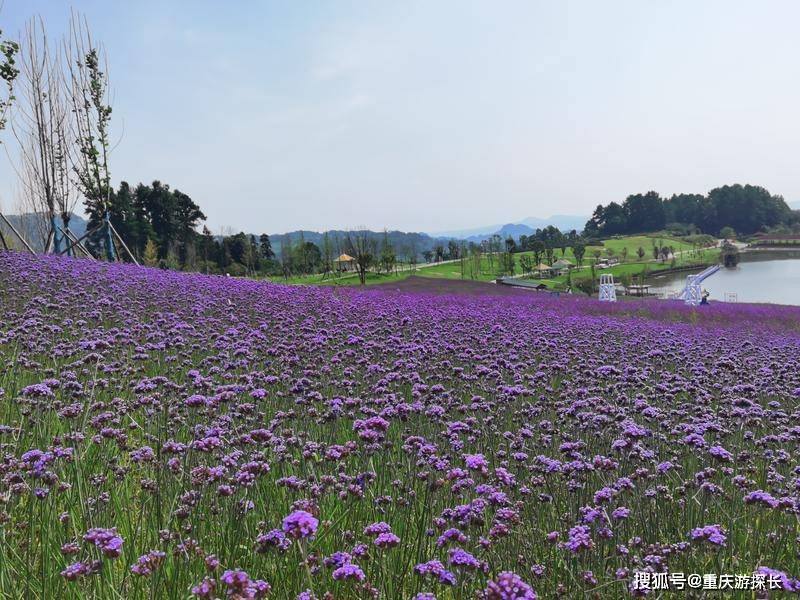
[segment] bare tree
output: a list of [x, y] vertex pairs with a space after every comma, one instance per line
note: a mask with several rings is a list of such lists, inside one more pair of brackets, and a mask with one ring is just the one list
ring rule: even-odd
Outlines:
[[323, 279], [327, 278], [333, 270], [334, 252], [333, 244], [331, 241], [328, 231], [324, 231], [322, 239], [322, 265]]
[[356, 261], [356, 268], [361, 285], [365, 285], [367, 270], [373, 265], [376, 253], [375, 240], [369, 235], [369, 231], [364, 228], [346, 232], [344, 242], [346, 253], [350, 255]]
[[[59, 52], [51, 53], [43, 21], [39, 19], [32, 19], [27, 23], [21, 53], [21, 95], [12, 128], [20, 147], [20, 165], [17, 171], [21, 185], [22, 202], [27, 210], [36, 214], [47, 230], [44, 251], [52, 249], [60, 254], [64, 243], [68, 249], [70, 242], [69, 222], [77, 200], [77, 191], [70, 178], [69, 154], [71, 145], [69, 130], [69, 114], [64, 93], [64, 81]], [[56, 224], [56, 214], [60, 214], [62, 225]]]

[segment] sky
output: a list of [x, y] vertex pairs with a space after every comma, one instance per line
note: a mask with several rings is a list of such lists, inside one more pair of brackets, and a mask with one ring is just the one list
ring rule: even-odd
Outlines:
[[[763, 0], [450, 1], [361, 1], [139, 0], [132, 2], [73, 0], [107, 51], [113, 96], [112, 131], [118, 143], [110, 160], [113, 180], [133, 183], [159, 180], [190, 195], [206, 214], [211, 231], [282, 232], [297, 229], [366, 227], [438, 232], [559, 214], [590, 215], [595, 207], [643, 191], [702, 193], [725, 183], [757, 183], [795, 203], [800, 199], [797, 165], [800, 147], [800, 2]], [[65, 33], [70, 4], [63, 0], [4, 0], [0, 25], [6, 34], [17, 35], [31, 15], [41, 15], [53, 39]], [[14, 171], [0, 154], [0, 206], [14, 212]], [[4, 144], [13, 160], [13, 139], [5, 132]]]

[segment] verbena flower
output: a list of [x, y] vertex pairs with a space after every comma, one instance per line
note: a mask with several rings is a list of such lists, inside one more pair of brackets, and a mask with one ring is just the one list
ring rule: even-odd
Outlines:
[[484, 593], [487, 600], [536, 600], [537, 595], [533, 588], [515, 573], [507, 571], [503, 571], [493, 580], [489, 581]]
[[332, 574], [333, 579], [339, 581], [348, 580], [352, 580], [360, 582], [364, 581], [366, 577], [362, 569], [357, 565], [348, 561], [340, 567], [334, 570]]
[[318, 519], [308, 512], [303, 510], [297, 510], [284, 518], [282, 527], [284, 532], [288, 535], [297, 539], [309, 538], [314, 536], [317, 530], [318, 524]]
[[107, 529], [99, 528], [92, 528], [84, 536], [84, 540], [92, 543], [100, 549], [104, 556], [111, 558], [117, 558], [121, 553], [124, 540], [117, 533], [116, 528]]
[[691, 530], [690, 534], [691, 540], [704, 540], [718, 546], [725, 546], [727, 537], [723, 529], [718, 525], [708, 525]]

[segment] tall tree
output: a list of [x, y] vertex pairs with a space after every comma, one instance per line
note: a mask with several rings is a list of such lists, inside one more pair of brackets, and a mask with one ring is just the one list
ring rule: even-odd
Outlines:
[[634, 233], [656, 231], [663, 229], [665, 224], [665, 213], [662, 199], [661, 199], [657, 192], [651, 191], [644, 194], [637, 194], [628, 196], [623, 206], [627, 219], [627, 226], [626, 233]]
[[246, 264], [246, 256], [249, 246], [249, 240], [246, 234], [239, 232], [236, 235], [225, 237], [223, 241], [223, 245], [227, 250], [232, 261], [241, 265]]
[[577, 266], [582, 266], [585, 253], [586, 247], [582, 242], [577, 241], [572, 244], [572, 251], [576, 261]]
[[327, 274], [333, 272], [333, 265], [335, 257], [334, 252], [334, 246], [327, 231], [325, 231], [322, 238], [321, 259], [321, 266], [323, 274]]
[[202, 232], [202, 256], [203, 256], [205, 272], [209, 273], [209, 263], [215, 255], [216, 251], [215, 242], [211, 232], [208, 227], [204, 225]]
[[380, 261], [382, 270], [388, 274], [393, 270], [396, 262], [396, 256], [394, 248], [389, 238], [388, 232], [384, 229], [384, 233], [380, 253]]
[[206, 217], [197, 204], [186, 194], [176, 189], [173, 192], [175, 212], [175, 232], [179, 247], [179, 253], [181, 264], [186, 264], [187, 252], [193, 247], [196, 234], [196, 229], [201, 221], [205, 221]]
[[[33, 18], [26, 25], [21, 57], [22, 92], [13, 129], [20, 146], [20, 167], [18, 171], [22, 192], [28, 206], [46, 225], [45, 251], [53, 250], [57, 253], [70, 248], [69, 222], [77, 200], [77, 191], [70, 177], [70, 152], [72, 144], [69, 125], [70, 113], [66, 102], [61, 55], [58, 51], [52, 52], [42, 19]], [[56, 220], [57, 214], [61, 219], [60, 225]]]
[[539, 239], [535, 239], [531, 245], [531, 249], [533, 253], [535, 263], [534, 267], [538, 269], [538, 265], [542, 262], [542, 255], [546, 249], [545, 244]]
[[261, 258], [266, 261], [270, 261], [274, 259], [275, 255], [271, 245], [271, 241], [269, 235], [265, 233], [260, 235], [259, 242], [259, 246]]
[[78, 186], [85, 199], [85, 208], [90, 217], [89, 227], [97, 229], [105, 220], [104, 239], [106, 255], [109, 260], [115, 260], [116, 255], [109, 215], [111, 192], [109, 157], [111, 148], [110, 135], [110, 120], [112, 111], [108, 96], [108, 69], [102, 49], [93, 42], [86, 19], [74, 11], [71, 16], [69, 39], [65, 46], [68, 66], [68, 97], [72, 116], [71, 131], [76, 146], [75, 161], [73, 167]]
[[345, 249], [346, 253], [355, 259], [356, 267], [361, 286], [366, 284], [366, 275], [368, 270], [372, 265], [375, 259], [375, 244], [374, 240], [366, 229], [362, 228], [357, 230], [347, 231], [344, 238]]

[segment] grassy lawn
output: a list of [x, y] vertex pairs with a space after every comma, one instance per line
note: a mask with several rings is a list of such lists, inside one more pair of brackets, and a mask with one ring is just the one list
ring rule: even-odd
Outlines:
[[[636, 253], [639, 247], [643, 248], [646, 253], [645, 258], [652, 258], [652, 249], [654, 241], [659, 246], [672, 246], [676, 252], [678, 252], [692, 249], [692, 245], [679, 239], [666, 236], [654, 236], [638, 235], [636, 236], [628, 236], [618, 239], [610, 239], [603, 242], [604, 249], [613, 249], [615, 256], [622, 256], [623, 249], [627, 248], [627, 256], [630, 258], [636, 257]], [[591, 254], [587, 248], [587, 256]]]
[[[622, 258], [623, 249], [627, 249], [627, 260], [632, 261], [638, 260], [637, 251], [640, 246], [645, 252], [644, 259], [651, 259], [654, 240], [658, 246], [672, 246], [676, 252], [691, 251], [693, 245], [679, 239], [668, 236], [658, 235], [635, 235], [605, 240], [598, 246], [586, 246], [584, 257], [584, 264], [594, 259], [596, 250], [601, 252], [601, 258], [608, 258], [607, 250], [611, 249], [615, 258]], [[574, 264], [576, 261], [571, 248], [567, 248], [562, 256], [561, 249], [556, 249], [554, 255], [555, 260], [565, 258]], [[533, 252], [528, 251], [515, 254], [518, 265], [520, 257], [528, 255], [533, 259]]]
[[[322, 285], [333, 286], [342, 285], [347, 286], [360, 285], [360, 281], [357, 273], [348, 273], [333, 277], [329, 275], [325, 277], [321, 274], [291, 276], [287, 279], [282, 277], [273, 277], [269, 278], [271, 282], [295, 285]], [[389, 274], [381, 273], [368, 272], [366, 278], [366, 284], [387, 283], [387, 282], [404, 280], [414, 272], [408, 271], [401, 271], [403, 272]]]
[[487, 256], [481, 256], [480, 264], [480, 270], [476, 269], [471, 269], [471, 265], [474, 265], [475, 260], [466, 259], [464, 262], [463, 275], [461, 262], [445, 263], [431, 266], [420, 269], [416, 272], [416, 275], [433, 278], [456, 279], [462, 279], [481, 281], [492, 281], [501, 275], [497, 273], [499, 261], [499, 258], [495, 258], [491, 262]]
[[[595, 269], [595, 275], [598, 279], [601, 274], [612, 274], [617, 282], [626, 276], [636, 277], [644, 273], [649, 274], [670, 269], [674, 267], [685, 267], [697, 265], [711, 264], [718, 261], [720, 249], [710, 248], [708, 249], [700, 249], [695, 252], [685, 252], [676, 256], [674, 264], [671, 259], [666, 261], [655, 261], [646, 259], [642, 261], [635, 260], [622, 263], [606, 269]], [[557, 277], [542, 279], [540, 281], [549, 287], [559, 288], [566, 287], [568, 280], [568, 275], [562, 275]], [[585, 265], [583, 268], [572, 271], [571, 278], [573, 285], [581, 279], [587, 279], [591, 277], [591, 269]], [[588, 260], [584, 259], [585, 264]]]
[[[597, 278], [602, 273], [612, 273], [617, 281], [625, 275], [638, 276], [646, 269], [651, 273], [673, 267], [672, 260], [663, 261], [653, 261], [652, 249], [654, 241], [658, 246], [672, 246], [676, 253], [675, 266], [684, 266], [717, 261], [719, 249], [693, 249], [691, 244], [670, 236], [647, 235], [637, 235], [605, 240], [602, 246], [587, 246], [583, 261], [584, 267], [572, 272], [572, 281], [592, 276], [589, 266], [595, 259], [597, 250], [603, 259], [608, 256], [607, 250], [611, 249], [615, 258], [622, 260], [623, 250], [627, 248], [627, 256], [623, 263], [608, 269], [596, 270]], [[465, 259], [463, 267], [461, 262], [448, 262], [431, 265], [420, 264], [415, 271], [403, 271], [388, 274], [369, 272], [366, 281], [368, 285], [402, 280], [411, 275], [440, 279], [461, 279], [477, 281], [492, 281], [503, 275], [499, 270], [499, 257], [480, 256], [480, 269], [476, 268], [475, 259]], [[319, 274], [303, 276], [293, 276], [286, 279], [279, 277], [270, 278], [273, 282], [306, 285], [360, 285], [359, 278], [354, 272], [333, 277]], [[550, 287], [564, 287], [567, 283], [567, 275], [540, 280]], [[557, 248], [554, 253], [554, 260], [564, 258], [576, 265], [576, 261], [571, 248], [566, 248], [564, 252]], [[514, 253], [515, 274], [521, 274], [521, 258], [528, 255], [533, 261], [533, 251]], [[645, 251], [644, 260], [639, 260], [636, 252], [641, 246]], [[546, 260], [544, 254], [539, 260]]]

